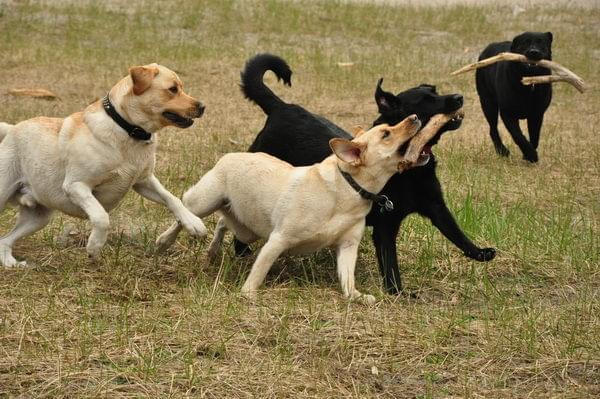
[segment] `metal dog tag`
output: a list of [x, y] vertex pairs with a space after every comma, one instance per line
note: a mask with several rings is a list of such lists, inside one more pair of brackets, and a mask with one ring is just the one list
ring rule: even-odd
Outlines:
[[393, 210], [394, 209], [394, 205], [393, 203], [387, 196], [383, 195], [382, 196], [382, 200], [379, 205], [380, 207], [380, 212], [382, 213], [385, 211], [389, 212]]

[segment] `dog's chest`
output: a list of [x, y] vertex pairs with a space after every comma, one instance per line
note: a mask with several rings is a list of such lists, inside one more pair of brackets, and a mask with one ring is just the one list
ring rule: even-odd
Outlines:
[[94, 195], [107, 211], [113, 209], [122, 199], [132, 187], [137, 182], [142, 179], [152, 170], [153, 160], [153, 156], [138, 156], [125, 159], [123, 163], [104, 174], [99, 182], [92, 190]]

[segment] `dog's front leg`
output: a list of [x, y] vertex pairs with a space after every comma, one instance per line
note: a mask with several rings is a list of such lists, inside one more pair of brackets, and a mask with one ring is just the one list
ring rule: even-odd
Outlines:
[[65, 182], [63, 188], [71, 201], [82, 209], [87, 215], [92, 227], [92, 231], [89, 237], [86, 249], [88, 254], [93, 260], [97, 260], [104, 245], [107, 239], [110, 222], [108, 213], [93, 195], [91, 187], [82, 182]]
[[494, 248], [479, 248], [466, 236], [460, 228], [444, 202], [441, 196], [438, 201], [433, 201], [425, 208], [427, 212], [421, 212], [424, 216], [428, 217], [444, 236], [460, 249], [463, 251], [464, 255], [472, 259], [483, 262], [494, 259], [496, 252]]
[[165, 205], [175, 216], [176, 220], [191, 234], [198, 237], [206, 236], [207, 230], [201, 219], [196, 216], [184, 206], [180, 199], [176, 197], [167, 190], [164, 187], [154, 175], [150, 175], [149, 177], [134, 184], [133, 189], [145, 198], [157, 203]]
[[277, 257], [289, 247], [288, 242], [278, 234], [274, 234], [272, 233], [265, 244], [261, 249], [241, 290], [244, 295], [249, 298], [253, 298], [256, 294], [256, 292], [264, 280], [267, 274]]
[[338, 276], [344, 296], [350, 300], [353, 301], [357, 300], [365, 304], [370, 305], [375, 304], [376, 300], [374, 296], [366, 294], [363, 294], [356, 289], [355, 284], [355, 268], [360, 240], [364, 227], [364, 223], [359, 234], [352, 234], [341, 241], [336, 249], [337, 251], [337, 268]]

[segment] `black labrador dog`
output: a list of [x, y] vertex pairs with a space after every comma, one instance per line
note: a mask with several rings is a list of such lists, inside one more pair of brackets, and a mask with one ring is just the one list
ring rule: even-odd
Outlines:
[[[506, 61], [502, 61], [476, 70], [476, 86], [483, 112], [490, 126], [490, 135], [497, 153], [502, 156], [509, 156], [509, 150], [505, 147], [500, 138], [497, 127], [499, 113], [507, 129], [515, 142], [522, 151], [524, 159], [530, 162], [538, 162], [537, 148], [544, 114], [551, 101], [552, 93], [551, 84], [542, 84], [526, 86], [521, 83], [521, 79], [525, 76], [547, 75], [551, 73], [549, 69], [526, 63]], [[480, 60], [508, 51], [525, 55], [528, 59], [536, 61], [542, 59], [551, 60], [551, 46], [553, 37], [551, 32], [525, 32], [515, 37], [512, 41], [493, 43], [487, 46], [480, 55]], [[521, 130], [519, 124], [519, 119], [527, 119], [529, 142]]]
[[[406, 216], [416, 212], [430, 219], [437, 228], [469, 257], [479, 261], [489, 261], [495, 257], [494, 248], [479, 248], [468, 239], [458, 226], [445, 203], [440, 184], [435, 172], [436, 162], [430, 148], [438, 142], [442, 132], [458, 129], [463, 120], [457, 119], [447, 123], [427, 145], [424, 151], [430, 153], [430, 161], [424, 166], [418, 167], [393, 176], [382, 191], [394, 204], [394, 211], [382, 213], [376, 205], [367, 217], [367, 225], [373, 226], [373, 237], [379, 266], [387, 293], [400, 294], [402, 287], [396, 252], [396, 239], [401, 223]], [[263, 83], [263, 75], [268, 70], [274, 72], [278, 79], [291, 86], [291, 70], [283, 59], [269, 54], [260, 54], [248, 61], [241, 75], [241, 86], [244, 96], [259, 105], [267, 116], [265, 125], [249, 148], [249, 152], [265, 152], [284, 160], [295, 166], [311, 165], [331, 155], [329, 140], [336, 137], [351, 138], [350, 134], [323, 117], [312, 113], [298, 105], [285, 103]], [[380, 114], [372, 125], [385, 123], [393, 125], [412, 114], [417, 114], [424, 126], [434, 114], [449, 113], [462, 107], [463, 98], [460, 94], [438, 95], [434, 86], [422, 85], [394, 95], [381, 89], [382, 78], [376, 86], [375, 97]], [[242, 255], [250, 249], [244, 244], [236, 240], [235, 247], [237, 255]]]

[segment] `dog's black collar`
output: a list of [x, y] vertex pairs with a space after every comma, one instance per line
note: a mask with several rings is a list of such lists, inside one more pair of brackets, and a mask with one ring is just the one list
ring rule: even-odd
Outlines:
[[124, 130], [125, 130], [130, 137], [136, 140], [144, 141], [148, 141], [152, 139], [152, 134], [146, 131], [142, 128], [138, 126], [131, 124], [124, 119], [116, 110], [114, 106], [111, 102], [109, 98], [109, 93], [103, 98], [102, 103], [103, 107], [106, 112], [111, 118], [116, 123]]
[[358, 192], [361, 197], [367, 200], [369, 200], [377, 204], [380, 208], [380, 212], [382, 213], [385, 211], [391, 212], [394, 208], [394, 203], [385, 195], [378, 194], [374, 194], [362, 188], [354, 179], [350, 174], [341, 170], [338, 164], [338, 169], [344, 178], [355, 191]]

